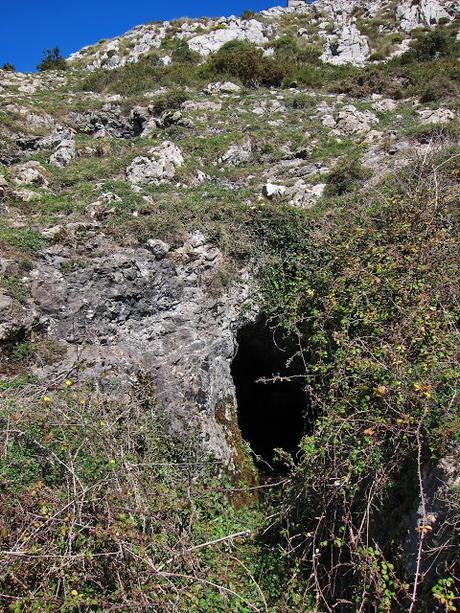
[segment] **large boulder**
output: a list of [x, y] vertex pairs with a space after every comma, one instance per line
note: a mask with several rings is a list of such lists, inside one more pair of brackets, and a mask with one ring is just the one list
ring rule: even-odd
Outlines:
[[127, 179], [132, 185], [149, 184], [160, 184], [172, 179], [175, 175], [177, 167], [180, 167], [184, 161], [181, 151], [175, 144], [169, 141], [165, 141], [161, 145], [151, 148], [148, 156], [139, 156], [135, 158], [126, 170]]

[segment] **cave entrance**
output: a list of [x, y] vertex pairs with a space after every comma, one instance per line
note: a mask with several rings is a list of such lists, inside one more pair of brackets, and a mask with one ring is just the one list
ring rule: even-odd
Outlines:
[[[232, 375], [236, 390], [238, 421], [243, 438], [248, 442], [255, 455], [258, 467], [263, 471], [271, 466], [280, 472], [282, 464], [273, 462], [274, 448], [281, 448], [294, 455], [302, 437], [306, 432], [311, 431], [308, 396], [304, 390], [304, 378], [299, 375], [304, 371], [300, 356], [292, 358], [298, 351], [298, 346], [294, 339], [287, 339], [270, 328], [262, 318], [241, 328], [237, 335], [238, 350], [232, 364]], [[281, 380], [263, 382], [262, 379], [271, 379], [280, 376]], [[283, 379], [290, 376], [289, 381]]]

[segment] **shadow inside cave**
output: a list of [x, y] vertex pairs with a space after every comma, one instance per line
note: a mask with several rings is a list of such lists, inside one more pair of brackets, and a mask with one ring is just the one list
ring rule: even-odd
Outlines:
[[[268, 469], [270, 464], [277, 472], [282, 470], [282, 463], [273, 461], [275, 448], [280, 448], [295, 456], [301, 438], [311, 430], [309, 404], [307, 395], [304, 389], [305, 381], [302, 376], [303, 364], [299, 355], [293, 358], [299, 350], [295, 339], [283, 337], [270, 329], [265, 319], [259, 318], [256, 322], [248, 324], [240, 329], [237, 336], [238, 349], [232, 364], [232, 375], [236, 390], [238, 421], [243, 438], [248, 442], [252, 450], [257, 457], [256, 462], [260, 470]], [[264, 383], [261, 379], [269, 380]]]

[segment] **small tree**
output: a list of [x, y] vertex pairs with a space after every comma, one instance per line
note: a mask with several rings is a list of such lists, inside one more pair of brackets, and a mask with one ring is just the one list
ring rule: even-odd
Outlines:
[[0, 65], [0, 70], [11, 72], [16, 72], [16, 69], [14, 65], [10, 63], [6, 63], [1, 66]]
[[254, 18], [255, 16], [255, 12], [249, 9], [245, 9], [242, 13], [240, 17], [243, 20], [249, 20]]
[[212, 74], [237, 78], [241, 80], [243, 84], [250, 87], [265, 86], [280, 86], [286, 76], [286, 66], [282, 63], [273, 58], [265, 57], [262, 50], [247, 41], [234, 40], [228, 42], [223, 46], [208, 59], [207, 66], [207, 70]]
[[64, 70], [67, 68], [67, 64], [65, 58], [61, 55], [58, 47], [51, 49], [46, 49], [43, 53], [43, 57], [41, 61], [37, 66], [37, 69], [42, 72], [42, 71], [53, 70]]

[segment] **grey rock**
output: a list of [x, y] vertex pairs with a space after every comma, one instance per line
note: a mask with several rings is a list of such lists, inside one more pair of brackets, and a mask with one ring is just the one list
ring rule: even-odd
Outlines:
[[156, 259], [160, 259], [164, 258], [171, 249], [170, 245], [165, 242], [158, 239], [149, 239], [146, 244], [148, 250], [154, 255]]
[[362, 35], [354, 24], [352, 23], [340, 30], [338, 34], [332, 35], [327, 37], [325, 48], [321, 58], [323, 62], [338, 65], [348, 64], [359, 65], [363, 64], [369, 56], [370, 52], [368, 41], [366, 36]]
[[204, 93], [211, 95], [214, 94], [218, 94], [222, 93], [227, 94], [236, 94], [240, 93], [242, 88], [236, 84], [229, 81], [223, 82], [217, 82], [211, 83], [204, 89]]
[[21, 189], [11, 190], [11, 196], [16, 199], [23, 202], [28, 203], [37, 200], [41, 199], [41, 194], [32, 190], [26, 189]]
[[424, 109], [417, 112], [423, 120], [427, 123], [432, 124], [440, 124], [447, 123], [456, 118], [455, 113], [449, 109], [444, 108], [440, 108], [435, 110], [431, 109]]
[[29, 161], [27, 162], [16, 166], [12, 168], [12, 180], [15, 185], [32, 185], [40, 187], [47, 187], [49, 183], [46, 177], [46, 170], [38, 161]]
[[35, 309], [26, 307], [14, 299], [4, 293], [0, 293], [0, 343], [14, 342], [17, 338], [27, 336], [31, 333], [33, 326], [37, 321], [38, 315]]
[[285, 194], [287, 189], [286, 186], [276, 184], [268, 182], [263, 187], [262, 191], [263, 195], [269, 199], [269, 200], [281, 198]]
[[206, 56], [218, 50], [225, 44], [233, 40], [242, 40], [261, 45], [269, 41], [266, 35], [267, 28], [259, 21], [255, 19], [245, 20], [240, 20], [235, 18], [222, 21], [220, 28], [192, 38], [187, 41], [188, 46], [194, 51], [198, 52], [201, 56]]
[[378, 119], [375, 114], [368, 110], [364, 111], [360, 111], [353, 105], [346, 105], [339, 110], [334, 116], [330, 115], [326, 115], [322, 121], [323, 125], [330, 128], [333, 128], [336, 133], [340, 135], [355, 135], [364, 133], [369, 131], [373, 125], [378, 123]]
[[228, 166], [237, 166], [242, 164], [250, 159], [252, 155], [252, 141], [248, 136], [241, 145], [239, 144], [232, 145], [222, 156], [219, 161], [224, 164]]
[[147, 184], [158, 184], [170, 180], [175, 176], [176, 168], [181, 166], [184, 161], [181, 151], [176, 145], [169, 141], [165, 141], [160, 145], [149, 150], [149, 157], [145, 156], [140, 156], [136, 157], [126, 170], [126, 175], [129, 182], [134, 185]]
[[76, 158], [76, 144], [74, 138], [70, 139], [62, 140], [55, 152], [50, 156], [49, 163], [52, 165], [60, 167], [66, 167], [72, 160]]
[[326, 185], [322, 183], [314, 185], [305, 182], [304, 180], [300, 179], [292, 187], [287, 190], [287, 196], [289, 204], [301, 208], [309, 208], [323, 195]]
[[101, 381], [114, 380], [119, 388], [135, 380], [138, 373], [147, 372], [153, 377], [159, 401], [167, 408], [178, 432], [186, 432], [192, 427], [197, 427], [202, 437], [196, 441], [232, 470], [236, 470], [234, 446], [224, 423], [216, 418], [217, 411], [227, 414], [229, 431], [236, 400], [230, 368], [235, 351], [237, 330], [242, 324], [241, 305], [248, 296], [247, 274], [241, 270], [238, 282], [221, 289], [218, 294], [209, 292], [208, 286], [222, 263], [222, 254], [199, 232], [193, 232], [183, 245], [173, 251], [163, 241], [149, 240], [146, 249], [123, 249], [90, 259], [85, 268], [63, 275], [56, 265], [57, 255], [50, 253], [48, 260], [39, 263], [38, 268], [30, 273], [34, 308], [48, 321], [47, 331], [50, 338], [57, 338], [67, 346], [66, 359], [58, 368], [70, 368], [77, 358], [82, 367], [81, 376], [98, 377]]
[[443, 7], [441, 2], [437, 0], [405, 0], [402, 2], [398, 3], [396, 10], [396, 16], [400, 23], [402, 29], [408, 32], [420, 26], [429, 26], [438, 24], [440, 19], [444, 18], [451, 19], [450, 15]]
[[142, 124], [146, 119], [140, 120], [137, 108], [133, 109], [129, 117], [126, 116], [119, 105], [110, 104], [106, 104], [100, 109], [79, 113], [74, 111], [68, 115], [67, 120], [72, 126], [80, 132], [98, 137], [105, 137], [126, 138], [139, 135], [142, 130]]

